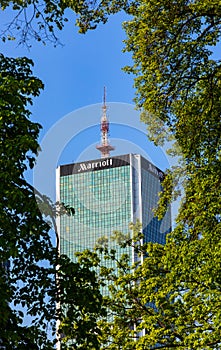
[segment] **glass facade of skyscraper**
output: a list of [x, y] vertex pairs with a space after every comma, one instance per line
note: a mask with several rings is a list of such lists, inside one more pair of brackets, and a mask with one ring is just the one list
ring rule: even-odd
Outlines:
[[[104, 237], [109, 239], [115, 230], [125, 233], [129, 232], [129, 223], [134, 222], [138, 219], [142, 222], [144, 236], [144, 240], [161, 243], [165, 243], [166, 235], [170, 230], [171, 226], [170, 208], [162, 221], [158, 221], [154, 216], [153, 211], [157, 204], [163, 173], [151, 163], [139, 155], [128, 154], [125, 155], [60, 166], [57, 170], [57, 197], [59, 201], [74, 208], [76, 212], [74, 216], [63, 215], [59, 218], [60, 254], [67, 254], [73, 261], [75, 258], [75, 252], [93, 248], [99, 238]], [[122, 253], [115, 242], [109, 240], [109, 245], [116, 249], [119, 255]], [[128, 248], [128, 252], [131, 258], [131, 264], [134, 260], [133, 251]]]

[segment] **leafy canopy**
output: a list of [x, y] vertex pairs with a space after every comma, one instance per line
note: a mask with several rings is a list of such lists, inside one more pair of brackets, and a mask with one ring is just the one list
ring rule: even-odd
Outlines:
[[3, 41], [19, 39], [19, 43], [30, 45], [30, 38], [45, 43], [49, 41], [56, 45], [59, 41], [57, 31], [63, 29], [65, 22], [71, 21], [75, 21], [81, 33], [84, 33], [88, 30], [96, 28], [97, 24], [101, 22], [103, 23], [107, 22], [109, 15], [123, 10], [128, 11], [130, 1], [126, 0], [95, 1], [81, 0], [62, 0], [58, 2], [51, 0], [37, 0], [24, 2], [20, 0], [14, 0], [13, 2], [6, 0], [1, 0], [1, 9], [5, 11], [10, 19], [8, 23], [4, 23], [0, 35]]
[[[32, 61], [26, 58], [10, 58], [0, 55], [0, 134], [1, 172], [0, 191], [1, 195], [0, 208], [0, 288], [1, 302], [0, 325], [1, 332], [0, 339], [0, 345], [6, 350], [40, 349], [49, 350], [54, 349], [55, 325], [57, 319], [63, 320], [66, 316], [66, 310], [70, 308], [69, 314], [73, 315], [70, 323], [79, 330], [76, 346], [86, 346], [90, 342], [96, 350], [98, 346], [94, 335], [96, 328], [96, 315], [100, 314], [102, 306], [101, 296], [94, 272], [90, 270], [91, 265], [71, 262], [66, 256], [59, 256], [57, 247], [53, 247], [50, 227], [44, 218], [48, 217], [53, 223], [56, 214], [48, 201], [41, 194], [37, 193], [38, 203], [36, 201], [36, 193], [34, 189], [25, 179], [24, 174], [25, 170], [34, 166], [34, 160], [39, 148], [37, 140], [40, 125], [29, 120], [31, 114], [28, 108], [32, 101], [32, 97], [38, 96], [43, 86], [42, 82], [32, 75]], [[40, 211], [38, 204], [46, 205], [45, 216]], [[65, 310], [58, 307], [60, 301], [67, 306]], [[67, 208], [65, 215], [72, 211]], [[48, 337], [51, 332], [52, 338]]]

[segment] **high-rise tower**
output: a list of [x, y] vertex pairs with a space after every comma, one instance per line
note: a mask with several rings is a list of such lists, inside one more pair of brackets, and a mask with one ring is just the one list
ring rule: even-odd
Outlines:
[[[142, 229], [144, 236], [144, 242], [156, 242], [164, 244], [166, 240], [166, 235], [171, 231], [171, 218], [170, 207], [167, 211], [163, 220], [158, 220], [153, 213], [154, 208], [156, 208], [163, 178], [163, 172], [139, 154], [129, 154], [117, 156], [110, 156], [110, 152], [114, 149], [109, 143], [108, 138], [109, 124], [106, 113], [107, 108], [104, 93], [104, 101], [102, 109], [101, 126], [101, 133], [102, 137], [101, 144], [96, 147], [101, 153], [101, 158], [78, 163], [74, 163], [58, 166], [56, 173], [56, 182], [57, 200], [74, 208], [76, 212], [74, 216], [63, 215], [58, 219], [59, 241], [59, 245], [60, 253], [68, 255], [70, 259], [75, 260], [75, 253], [87, 249], [93, 249], [98, 239], [105, 236], [108, 240], [116, 230], [125, 233], [129, 233], [129, 225], [131, 222], [135, 223], [137, 219], [142, 223]], [[138, 258], [133, 248], [129, 247], [124, 249], [120, 248], [115, 241], [109, 240], [109, 247], [116, 250], [116, 258], [118, 258], [124, 253], [128, 254], [132, 265]], [[108, 293], [105, 287], [102, 293]], [[110, 263], [105, 260], [103, 264]], [[142, 262], [142, 257], [138, 259]]]
[[[105, 236], [109, 238], [115, 230], [128, 234], [128, 230], [129, 223], [134, 222], [139, 219], [142, 224], [145, 242], [150, 241], [164, 244], [166, 239], [166, 234], [170, 231], [171, 225], [171, 219], [170, 210], [169, 208], [163, 220], [159, 221], [153, 214], [153, 210], [157, 204], [163, 173], [156, 167], [140, 155], [136, 154], [126, 154], [126, 155], [110, 157], [65, 165], [58, 167], [57, 172], [57, 184], [58, 200], [66, 204], [75, 208], [75, 216], [64, 215], [60, 217], [60, 253], [68, 255], [71, 259], [75, 260], [75, 252], [89, 248], [93, 249], [96, 242], [100, 237]], [[132, 250], [129, 253], [131, 257], [131, 264], [135, 258]], [[121, 254], [121, 250], [115, 246], [114, 248], [119, 249], [119, 255]], [[111, 242], [114, 246], [117, 243]]]
[[[101, 127], [101, 144], [96, 147], [101, 153], [101, 158], [83, 162], [64, 165], [57, 168], [57, 200], [75, 208], [75, 216], [61, 216], [59, 220], [60, 252], [68, 255], [71, 259], [75, 260], [75, 252], [93, 248], [99, 238], [105, 236], [108, 238], [117, 230], [127, 234], [129, 230], [129, 224], [136, 221], [137, 219], [141, 222], [145, 241], [149, 241], [161, 243], [165, 243], [166, 235], [171, 229], [171, 216], [169, 208], [163, 220], [160, 221], [154, 216], [153, 211], [156, 207], [163, 177], [163, 172], [139, 154], [129, 154], [118, 156], [110, 156], [110, 152], [114, 149], [109, 143], [108, 136], [109, 128], [109, 124], [107, 116], [106, 93], [104, 89], [104, 99], [102, 108]], [[133, 250], [128, 248], [132, 264], [135, 258]], [[113, 241], [114, 248], [119, 250], [119, 256], [121, 251]]]

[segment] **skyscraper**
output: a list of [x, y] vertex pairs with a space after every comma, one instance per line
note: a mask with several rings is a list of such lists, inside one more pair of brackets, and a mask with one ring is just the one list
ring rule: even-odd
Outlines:
[[[155, 217], [153, 212], [157, 205], [161, 185], [164, 175], [162, 171], [142, 156], [138, 154], [128, 154], [110, 157], [110, 151], [114, 150], [114, 147], [110, 145], [108, 139], [109, 123], [106, 114], [106, 104], [104, 99], [104, 103], [102, 108], [103, 112], [101, 120], [101, 144], [96, 147], [101, 153], [101, 158], [77, 163], [62, 165], [57, 168], [56, 175], [56, 180], [57, 200], [75, 209], [75, 216], [62, 215], [58, 219], [59, 241], [60, 254], [66, 254], [71, 260], [75, 261], [75, 253], [87, 249], [93, 249], [99, 238], [107, 240], [109, 247], [116, 250], [116, 258], [118, 258], [124, 253], [128, 254], [132, 265], [138, 258], [132, 247], [120, 248], [116, 241], [110, 239], [114, 231], [119, 231], [126, 234], [129, 232], [129, 223], [135, 223], [138, 219], [141, 223], [144, 237], [144, 242], [157, 242], [163, 244], [166, 242], [166, 235], [171, 231], [171, 219], [170, 206], [163, 220], [159, 220]], [[113, 263], [106, 260], [101, 262], [108, 267]], [[108, 293], [108, 289], [104, 288], [103, 293]]]
[[[64, 215], [60, 217], [60, 253], [68, 255], [71, 259], [75, 259], [75, 252], [89, 248], [93, 248], [99, 238], [105, 236], [108, 240], [115, 230], [117, 230], [127, 234], [129, 230], [129, 223], [134, 222], [139, 219], [142, 224], [142, 227], [145, 241], [157, 242], [164, 244], [166, 239], [166, 234], [170, 231], [171, 223], [170, 209], [169, 208], [163, 220], [159, 221], [153, 214], [153, 209], [156, 207], [163, 177], [163, 172], [139, 154], [127, 154], [125, 155], [110, 157], [65, 165], [58, 167], [57, 172], [57, 178], [58, 200], [70, 206], [75, 208], [75, 216]], [[131, 257], [131, 264], [135, 258], [132, 250], [128, 252]], [[122, 252], [113, 241], [114, 248], [119, 249], [119, 256]]]
[[[104, 89], [104, 102], [102, 107], [101, 128], [101, 144], [95, 147], [101, 152], [101, 159], [97, 159], [84, 162], [64, 165], [57, 168], [57, 200], [75, 209], [75, 215], [71, 217], [66, 215], [61, 216], [58, 221], [60, 249], [60, 253], [68, 255], [71, 259], [75, 260], [75, 252], [93, 248], [100, 237], [106, 237], [108, 240], [115, 230], [128, 234], [130, 222], [134, 222], [138, 219], [142, 224], [142, 228], [144, 236], [144, 241], [158, 242], [164, 244], [166, 239], [166, 234], [171, 230], [171, 215], [169, 207], [163, 220], [160, 221], [154, 216], [153, 211], [156, 207], [163, 177], [163, 172], [139, 154], [129, 154], [111, 157], [109, 152], [115, 149], [109, 143], [108, 137], [109, 129], [109, 124], [107, 116], [106, 97], [105, 87]], [[132, 249], [127, 252], [131, 258], [131, 264], [136, 258]], [[112, 244], [121, 256], [121, 249], [113, 242], [108, 244]]]

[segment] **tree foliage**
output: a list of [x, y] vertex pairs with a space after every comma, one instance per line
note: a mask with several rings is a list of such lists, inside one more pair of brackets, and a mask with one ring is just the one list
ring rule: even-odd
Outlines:
[[11, 3], [9, 0], [4, 0], [0, 2], [2, 10], [7, 11], [9, 19], [9, 23], [4, 23], [0, 35], [3, 41], [10, 40], [19, 40], [19, 43], [30, 45], [31, 39], [44, 42], [45, 43], [49, 41], [56, 45], [59, 41], [57, 30], [62, 30], [65, 23], [72, 19], [79, 28], [79, 32], [84, 33], [88, 30], [95, 29], [99, 22], [106, 23], [110, 14], [113, 14], [122, 10], [128, 11], [130, 1], [126, 0], [95, 1], [81, 0], [82, 1], [72, 0], [68, 1], [62, 0], [58, 2], [51, 0], [37, 0], [24, 2], [19, 0], [15, 0]]
[[[126, 50], [132, 52], [134, 65], [126, 69], [135, 74], [135, 84], [137, 96], [136, 103], [155, 117], [158, 117], [169, 125], [180, 145], [185, 157], [191, 157], [198, 147], [198, 159], [202, 158], [200, 152], [205, 143], [216, 148], [220, 130], [216, 128], [219, 109], [220, 89], [220, 60], [212, 56], [213, 48], [219, 43], [221, 27], [221, 9], [219, 1], [181, 1], [174, 2], [155, 1], [143, 1], [135, 8], [133, 19], [124, 25], [128, 38], [126, 42]], [[192, 132], [194, 125], [199, 127]], [[213, 131], [213, 139], [211, 134]]]
[[[42, 219], [35, 201], [34, 193], [29, 190], [23, 175], [28, 166], [33, 166], [34, 156], [37, 152], [38, 144], [36, 140], [39, 130], [39, 125], [29, 121], [30, 113], [27, 108], [27, 104], [31, 102], [31, 96], [37, 96], [43, 86], [41, 81], [31, 76], [30, 61], [26, 59], [9, 59], [1, 55], [0, 60], [0, 72], [1, 130], [1, 207], [0, 211], [1, 221], [1, 273], [2, 279], [1, 290], [8, 295], [3, 300], [4, 305], [1, 315], [1, 340], [6, 348], [13, 349], [28, 345], [28, 335], [23, 337], [21, 326], [24, 315], [20, 308], [12, 310], [11, 304], [27, 307], [30, 314], [40, 318], [44, 305], [44, 299], [47, 294], [48, 284], [49, 283], [47, 276], [51, 271], [38, 266], [38, 262], [45, 258], [45, 252], [52, 253], [52, 248], [48, 235], [48, 227]], [[3, 269], [6, 262], [10, 263], [10, 268], [8, 272]], [[41, 340], [40, 338], [31, 344], [35, 347]], [[31, 333], [37, 333], [34, 325]], [[50, 321], [50, 310], [46, 321]]]
[[[141, 247], [140, 253], [146, 256], [143, 264], [126, 273], [119, 273], [112, 277], [113, 285], [110, 289], [111, 296], [107, 303], [113, 315], [112, 321], [103, 323], [104, 349], [118, 349], [117, 344], [123, 349], [173, 349], [220, 349], [221, 330], [220, 324], [221, 290], [221, 273], [220, 266], [221, 252], [220, 239], [221, 221], [220, 212], [221, 172], [220, 161], [221, 141], [220, 106], [221, 97], [220, 82], [220, 59], [213, 56], [213, 48], [219, 43], [220, 37], [221, 9], [219, 1], [153, 1], [143, 0], [132, 9], [133, 17], [124, 24], [127, 35], [126, 50], [133, 54], [133, 66], [126, 67], [126, 71], [135, 75], [136, 101], [138, 107], [142, 108], [142, 119], [150, 124], [152, 136], [156, 143], [163, 137], [166, 129], [176, 140], [183, 157], [182, 170], [185, 176], [184, 193], [175, 228], [168, 238], [166, 246], [151, 244]], [[158, 214], [163, 215], [167, 202], [172, 199], [173, 175], [170, 171], [164, 182], [164, 190], [161, 195]], [[159, 121], [159, 128], [155, 125]]]
[[[132, 267], [130, 258], [127, 254], [122, 256], [120, 260], [116, 258], [114, 250], [108, 248], [108, 242], [104, 247], [98, 246], [98, 255], [93, 255], [87, 251], [82, 254], [83, 258], [100, 259], [100, 268], [97, 279], [110, 291], [104, 298], [104, 304], [107, 310], [108, 317], [98, 320], [100, 349], [112, 350], [119, 349], [126, 350], [135, 349], [139, 350], [148, 349], [218, 349], [220, 345], [220, 304], [221, 300], [220, 291], [220, 255], [220, 242], [217, 231], [217, 238], [215, 242], [208, 242], [208, 237], [204, 239], [187, 240], [181, 239], [182, 231], [175, 230], [178, 240], [174, 240], [174, 232], [165, 246], [154, 243], [142, 244], [141, 224], [137, 223], [133, 228], [133, 238], [129, 239], [121, 234], [116, 236], [121, 247], [131, 246], [140, 256], [145, 254], [145, 259], [141, 265], [138, 260]], [[101, 266], [102, 256], [112, 267], [114, 262], [116, 268]]]
[[[77, 341], [77, 345], [87, 344], [86, 338], [90, 338], [92, 344], [95, 340], [92, 336], [96, 329], [95, 315], [100, 314], [102, 306], [100, 291], [94, 273], [88, 264], [73, 263], [65, 256], [59, 256], [57, 247], [53, 246], [49, 225], [45, 220], [46, 216], [54, 222], [56, 214], [56, 204], [54, 208], [49, 201], [39, 193], [25, 180], [24, 173], [26, 169], [33, 167], [35, 158], [39, 148], [37, 140], [40, 125], [29, 120], [30, 114], [28, 107], [32, 102], [33, 97], [38, 96], [43, 86], [42, 82], [33, 76], [31, 68], [32, 62], [26, 58], [7, 58], [0, 54], [0, 132], [1, 172], [0, 191], [1, 195], [0, 214], [0, 288], [1, 302], [0, 325], [0, 345], [4, 350], [41, 349], [54, 349], [55, 321], [64, 319], [68, 308], [73, 316], [71, 324], [80, 329]], [[62, 208], [69, 215], [73, 212], [72, 208]], [[65, 310], [59, 307], [61, 300], [66, 306]], [[43, 215], [39, 208], [40, 204], [44, 205]], [[98, 349], [95, 341], [94, 348]], [[48, 337], [51, 332], [53, 337]], [[97, 303], [97, 307], [91, 307]]]

